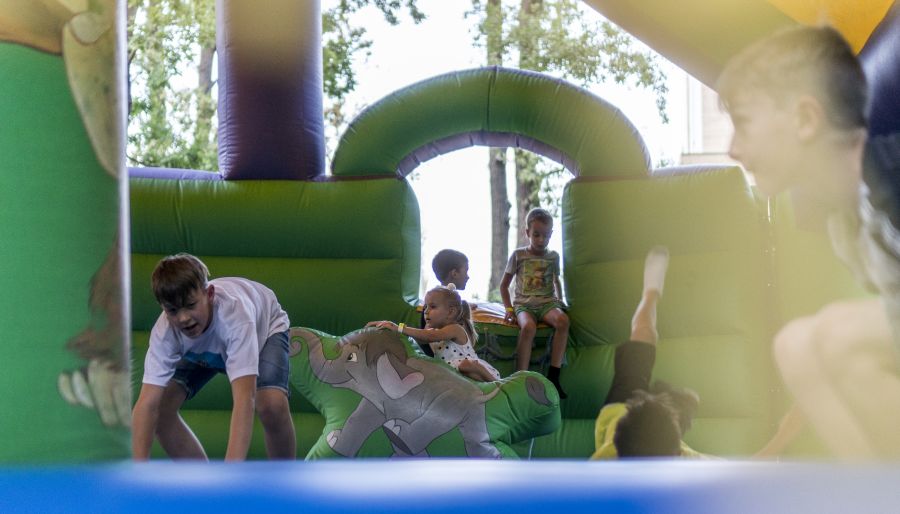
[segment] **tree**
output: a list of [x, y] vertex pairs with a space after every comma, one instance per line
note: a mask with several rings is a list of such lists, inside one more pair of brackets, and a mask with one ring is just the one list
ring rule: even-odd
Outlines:
[[[129, 165], [211, 170], [218, 170], [215, 119], [217, 106], [214, 97], [213, 60], [215, 56], [215, 0], [129, 0], [127, 13], [129, 114], [127, 156]], [[331, 6], [323, 10], [323, 73], [326, 124], [337, 134], [348, 121], [343, 111], [345, 98], [357, 85], [352, 63], [357, 54], [368, 52], [371, 42], [365, 38], [366, 29], [352, 25], [351, 15], [368, 6], [377, 9], [391, 25], [399, 24], [399, 12], [405, 10], [416, 24], [425, 18], [414, 0], [325, 0]], [[184, 77], [196, 74], [196, 85], [189, 84]]]
[[[213, 170], [217, 169], [216, 134], [212, 126], [216, 106], [211, 94], [213, 86], [212, 67], [215, 48], [215, 27], [214, 0], [196, 0], [189, 2], [174, 0], [129, 0], [127, 35], [128, 39], [129, 111], [127, 158], [131, 165]], [[183, 72], [192, 67], [198, 76], [195, 87], [184, 83]]]
[[[468, 14], [477, 18], [475, 43], [485, 47], [488, 65], [512, 64], [521, 69], [551, 73], [587, 86], [612, 80], [619, 84], [629, 83], [652, 90], [656, 95], [656, 103], [661, 118], [666, 122], [665, 77], [652, 54], [635, 48], [632, 38], [609, 22], [591, 23], [585, 20], [582, 3], [575, 0], [515, 0], [516, 5], [503, 4], [501, 0], [472, 0], [472, 9]], [[492, 257], [489, 296], [496, 299], [498, 286], [503, 275], [507, 257], [510, 222], [509, 213], [510, 208], [505, 176], [505, 149], [491, 149], [489, 160], [492, 211]], [[539, 205], [543, 193], [545, 204], [551, 194], [553, 179], [564, 173], [564, 169], [524, 150], [515, 149], [516, 217], [520, 228], [529, 209]], [[525, 243], [524, 230], [517, 230], [519, 246]], [[552, 198], [552, 204], [558, 204], [558, 198]]]
[[[364, 28], [353, 25], [351, 18], [353, 14], [368, 6], [378, 9], [386, 21], [394, 27], [400, 23], [397, 13], [402, 9], [400, 0], [336, 0], [334, 6], [323, 13], [323, 59], [324, 77], [326, 136], [326, 149], [331, 141], [335, 142], [347, 124], [355, 115], [347, 116], [345, 112], [346, 98], [357, 86], [356, 77], [353, 65], [354, 58], [362, 52], [364, 56], [368, 57], [372, 41], [365, 38], [366, 32]], [[418, 9], [417, 0], [403, 0], [410, 20], [417, 24], [425, 19], [425, 14]], [[330, 156], [332, 151], [325, 152]]]

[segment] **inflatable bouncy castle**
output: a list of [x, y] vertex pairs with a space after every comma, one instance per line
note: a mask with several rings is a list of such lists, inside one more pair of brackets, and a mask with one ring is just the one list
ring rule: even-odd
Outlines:
[[[124, 167], [124, 1], [0, 0], [0, 149], [3, 303], [2, 375], [6, 390], [0, 456], [4, 463], [69, 464], [64, 468], [14, 468], [6, 495], [30, 510], [135, 510], [151, 497], [160, 505], [279, 506], [340, 512], [363, 507], [374, 511], [541, 508], [652, 510], [769, 511], [787, 494], [826, 481], [835, 497], [829, 508], [854, 505], [863, 482], [873, 488], [900, 473], [856, 470], [842, 483], [828, 469], [808, 468], [798, 474], [719, 461], [685, 469], [684, 463], [657, 463], [648, 473], [627, 464], [582, 463], [594, 450], [594, 421], [610, 386], [615, 345], [626, 339], [647, 248], [664, 243], [672, 254], [659, 330], [663, 336], [655, 376], [696, 389], [703, 400], [687, 443], [705, 453], [741, 459], [759, 448], [771, 434], [787, 400], [770, 360], [772, 335], [786, 321], [840, 297], [864, 294], [830, 252], [825, 236], [796, 226], [789, 198], [762, 199], [733, 165], [653, 168], [638, 130], [614, 105], [572, 84], [533, 72], [497, 67], [455, 71], [410, 85], [373, 104], [349, 124], [326, 172], [322, 114], [321, 15], [318, 1], [270, 0], [263, 6], [234, 0], [217, 1], [219, 88], [219, 171]], [[557, 160], [571, 172], [561, 204], [566, 293], [572, 325], [562, 382], [570, 397], [563, 401], [537, 370], [511, 374], [510, 361], [497, 360], [503, 381], [476, 385], [423, 356], [410, 341], [357, 331], [370, 319], [418, 322], [420, 239], [418, 203], [405, 177], [423, 161], [471, 145], [514, 146]], [[161, 256], [187, 251], [204, 259], [215, 276], [245, 276], [273, 288], [292, 321], [292, 406], [300, 457], [503, 457], [533, 462], [504, 463], [473, 460], [330, 462], [294, 466], [259, 462], [236, 467], [165, 464], [97, 466], [129, 458], [130, 386], [138, 388], [150, 330], [160, 311], [149, 286], [149, 275]], [[585, 0], [591, 6], [709, 85], [728, 58], [747, 44], [781, 26], [831, 19], [858, 51], [873, 87], [872, 150], [868, 172], [896, 178], [900, 79], [900, 8], [891, 1], [652, 1], [632, 3]], [[224, 456], [232, 405], [227, 380], [220, 376], [185, 405], [183, 415], [214, 459]], [[425, 423], [407, 439], [371, 407], [411, 394]], [[423, 383], [453, 391], [454, 402], [437, 403], [432, 392], [395, 390], [370, 373], [387, 362], [398, 376], [419, 369]], [[342, 382], [320, 371], [322, 362], [337, 362], [348, 342], [364, 349], [366, 367]], [[476, 328], [501, 355], [515, 348], [515, 328], [484, 322]], [[440, 497], [434, 475], [471, 489], [472, 495]], [[900, 504], [889, 488], [876, 488], [866, 499]], [[256, 427], [250, 457], [265, 458], [261, 429]], [[769, 497], [759, 494], [772, 476], [784, 486]], [[821, 455], [812, 438], [796, 454]], [[65, 490], [61, 497], [44, 493], [49, 486]], [[822, 501], [811, 492], [797, 501]]]

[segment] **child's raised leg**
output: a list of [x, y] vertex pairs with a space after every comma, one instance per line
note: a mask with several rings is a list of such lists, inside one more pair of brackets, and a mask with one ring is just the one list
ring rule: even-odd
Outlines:
[[662, 294], [669, 258], [668, 250], [662, 246], [657, 246], [650, 250], [645, 260], [643, 289], [641, 300], [635, 311], [632, 321], [631, 340], [654, 344], [658, 341], [657, 322], [657, 307], [658, 301]]
[[663, 247], [655, 247], [649, 252], [645, 262], [644, 284], [640, 301], [633, 314], [629, 341], [616, 347], [614, 379], [604, 404], [624, 402], [631, 398], [636, 389], [648, 390], [650, 383], [658, 338], [657, 323], [657, 305], [661, 294], [668, 262], [668, 251]]
[[519, 327], [519, 331], [516, 354], [517, 355], [516, 366], [517, 371], [525, 370], [529, 369], [533, 341], [536, 333], [536, 322], [533, 316], [528, 312], [523, 311], [518, 313], [517, 320]]

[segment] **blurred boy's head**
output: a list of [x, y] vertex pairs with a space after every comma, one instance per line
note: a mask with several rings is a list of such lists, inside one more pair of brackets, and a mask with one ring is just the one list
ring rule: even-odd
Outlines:
[[723, 105], [733, 119], [734, 133], [729, 153], [753, 174], [760, 189], [766, 194], [774, 195], [806, 180], [812, 180], [809, 160], [821, 154], [822, 144], [829, 146], [854, 144], [865, 137], [868, 115], [868, 95], [866, 81], [860, 64], [846, 40], [834, 28], [802, 26], [779, 31], [749, 46], [731, 59], [717, 81], [716, 87]]
[[442, 285], [453, 283], [457, 290], [464, 290], [469, 279], [468, 271], [469, 267], [468, 259], [465, 254], [456, 250], [448, 249], [443, 249], [436, 254], [432, 262], [432, 268], [436, 277]]

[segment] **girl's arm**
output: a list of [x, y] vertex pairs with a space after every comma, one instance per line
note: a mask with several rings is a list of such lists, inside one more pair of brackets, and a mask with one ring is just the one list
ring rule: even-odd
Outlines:
[[[428, 342], [436, 342], [450, 340], [460, 344], [467, 341], [467, 337], [462, 326], [454, 323], [438, 329], [429, 328], [421, 329], [408, 326], [404, 326], [401, 333], [412, 337], [419, 341]], [[378, 321], [374, 322], [368, 322], [367, 327], [373, 326], [381, 328], [387, 328], [394, 331], [400, 332], [400, 328], [398, 324], [390, 321]]]

